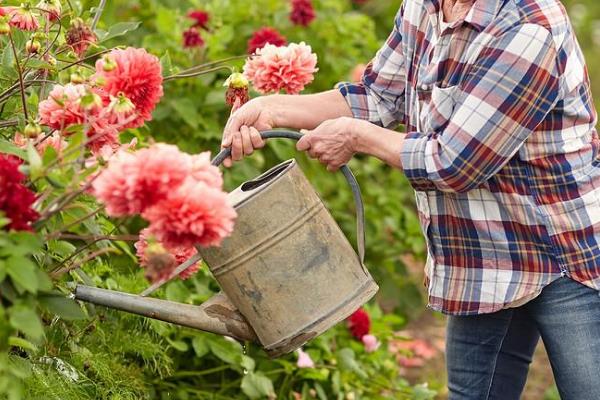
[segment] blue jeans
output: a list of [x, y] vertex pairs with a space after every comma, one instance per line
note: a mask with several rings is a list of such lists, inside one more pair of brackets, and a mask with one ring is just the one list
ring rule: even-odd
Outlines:
[[600, 400], [600, 293], [563, 276], [546, 287], [538, 297], [521, 307], [502, 310], [496, 313], [471, 316], [450, 316], [448, 320], [447, 343], [446, 353], [448, 374], [449, 400], [518, 400], [525, 384], [530, 363], [540, 335], [547, 350], [555, 379], [562, 400]]

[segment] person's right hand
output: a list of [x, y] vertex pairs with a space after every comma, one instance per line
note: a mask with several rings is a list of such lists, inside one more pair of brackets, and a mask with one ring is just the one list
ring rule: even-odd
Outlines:
[[274, 127], [274, 118], [272, 112], [265, 105], [265, 97], [253, 99], [237, 109], [234, 108], [224, 130], [221, 147], [221, 149], [231, 147], [231, 156], [224, 160], [224, 166], [230, 167], [233, 161], [240, 161], [244, 156], [252, 154], [255, 149], [263, 147], [265, 142], [260, 136], [259, 131], [271, 129]]

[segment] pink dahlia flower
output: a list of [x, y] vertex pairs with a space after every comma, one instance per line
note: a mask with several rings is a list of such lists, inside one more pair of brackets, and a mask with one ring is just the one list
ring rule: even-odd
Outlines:
[[[53, 148], [59, 155], [68, 145], [68, 144], [62, 137], [58, 132], [54, 132], [53, 134], [46, 138], [40, 143], [36, 145], [36, 149], [40, 154], [44, 154], [45, 150], [49, 147]], [[13, 137], [13, 143], [17, 146], [21, 148], [26, 148], [30, 142], [35, 143], [38, 139], [30, 139], [18, 133]]]
[[58, 132], [54, 132], [54, 133], [36, 146], [37, 149], [42, 155], [48, 147], [52, 148], [59, 154], [67, 148], [68, 144]]
[[247, 50], [248, 54], [254, 54], [258, 49], [263, 48], [266, 44], [270, 44], [276, 46], [283, 46], [287, 44], [286, 38], [273, 28], [269, 27], [263, 27], [254, 33], [252, 37], [248, 40], [248, 48]]
[[64, 86], [60, 85], [55, 85], [49, 94], [48, 98], [39, 103], [39, 115], [41, 123], [48, 126], [53, 129], [62, 131], [71, 125], [84, 123], [85, 117], [85, 113], [80, 104], [82, 97], [86, 95], [87, 91], [85, 85], [70, 83]]
[[169, 194], [167, 198], [147, 210], [141, 215], [150, 222], [150, 230], [160, 242], [164, 243], [166, 247], [175, 246], [191, 247], [197, 244], [204, 246], [215, 246], [220, 244], [222, 240], [232, 232], [234, 224], [234, 220], [237, 215], [234, 209], [227, 201], [227, 194], [221, 190], [210, 186], [203, 182], [199, 182], [193, 179], [188, 179], [184, 184]]
[[[109, 109], [103, 107], [101, 98], [89, 89], [86, 85], [70, 83], [64, 86], [60, 85], [54, 86], [47, 99], [40, 102], [39, 107], [40, 122], [51, 128], [68, 134], [68, 128], [73, 125], [85, 125], [86, 133], [89, 139], [88, 147], [95, 153], [104, 145], [118, 146], [118, 132], [123, 129]], [[97, 97], [97, 103], [89, 105], [84, 108], [82, 104], [82, 98], [90, 94]]]
[[[128, 48], [123, 50], [119, 49], [113, 50], [105, 57], [96, 60], [96, 70], [95, 79], [103, 78], [103, 89], [108, 95], [119, 96], [122, 92], [135, 106], [137, 116], [125, 128], [133, 128], [139, 127], [152, 118], [151, 114], [163, 94], [161, 65], [157, 57], [148, 53], [142, 48]], [[104, 68], [108, 58], [114, 64], [108, 68]]]
[[300, 368], [314, 368], [315, 366], [314, 362], [311, 358], [309, 354], [300, 349], [297, 350], [298, 354], [297, 367]]
[[12, 26], [21, 30], [30, 31], [36, 31], [39, 27], [39, 23], [36, 17], [29, 8], [23, 7], [4, 7], [4, 11], [9, 17], [9, 24]]
[[256, 51], [256, 56], [249, 58], [244, 65], [244, 74], [258, 92], [265, 94], [271, 92], [278, 92], [282, 90], [289, 94], [297, 94], [301, 92], [307, 84], [313, 81], [317, 63], [317, 58], [316, 54], [312, 53], [311, 47], [303, 42], [299, 44], [293, 43], [287, 46], [278, 47], [269, 44], [262, 48]]
[[[168, 248], [156, 241], [148, 230], [149, 229], [145, 229], [140, 232], [139, 240], [135, 243], [136, 253], [142, 267], [146, 268], [146, 277], [153, 282], [168, 278], [177, 266], [186, 261], [198, 252], [194, 247], [184, 247], [180, 246]], [[186, 269], [177, 276], [181, 279], [188, 279], [199, 270], [201, 263], [199, 262]]]
[[92, 190], [96, 197], [106, 205], [107, 213], [112, 216], [121, 216], [138, 214], [166, 198], [169, 192], [174, 190], [184, 182], [191, 170], [190, 156], [180, 152], [176, 146], [164, 144], [156, 144], [148, 148], [132, 153], [122, 150], [117, 152], [110, 160], [107, 167], [92, 184]]
[[371, 334], [368, 334], [363, 336], [361, 340], [363, 343], [365, 347], [365, 352], [370, 353], [374, 352], [379, 348], [381, 343], [378, 340], [375, 336]]
[[60, 0], [41, 0], [36, 7], [46, 12], [50, 21], [56, 21], [60, 17], [62, 9], [61, 5]]

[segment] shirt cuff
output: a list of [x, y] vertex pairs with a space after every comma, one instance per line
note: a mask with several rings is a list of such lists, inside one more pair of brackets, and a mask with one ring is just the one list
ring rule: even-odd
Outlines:
[[418, 191], [428, 191], [437, 189], [434, 183], [430, 180], [427, 172], [425, 160], [426, 148], [429, 137], [418, 132], [410, 132], [405, 135], [400, 156], [403, 171], [413, 188]]
[[369, 103], [369, 94], [364, 84], [360, 83], [341, 82], [336, 85], [336, 89], [343, 95], [352, 112], [354, 118], [368, 121], [377, 125], [382, 125], [382, 122], [377, 112]]

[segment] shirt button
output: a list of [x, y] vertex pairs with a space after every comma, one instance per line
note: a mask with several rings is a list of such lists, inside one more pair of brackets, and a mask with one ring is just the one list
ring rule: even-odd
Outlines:
[[430, 90], [430, 86], [426, 84], [422, 84], [421, 87], [422, 90], [426, 91]]

